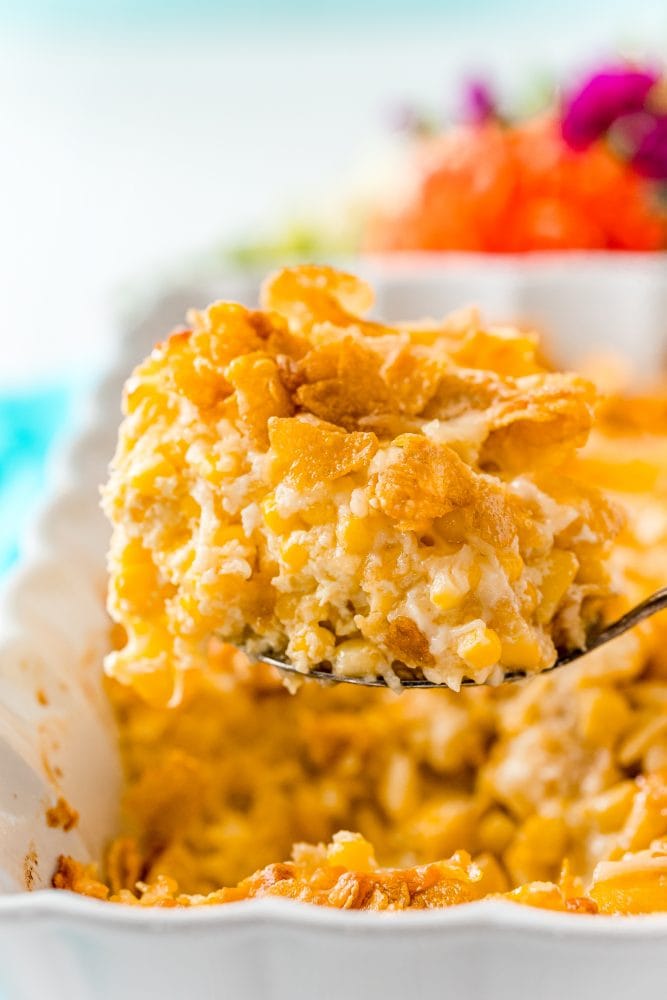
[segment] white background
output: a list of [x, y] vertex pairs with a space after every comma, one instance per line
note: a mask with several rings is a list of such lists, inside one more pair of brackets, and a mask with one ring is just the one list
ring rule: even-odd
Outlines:
[[226, 26], [221, 22], [103, 30], [5, 19], [0, 36], [0, 386], [83, 378], [99, 361], [114, 295], [127, 278], [136, 285], [177, 268], [197, 249], [252, 233], [302, 200], [332, 188], [384, 131], [387, 109], [403, 97], [452, 106], [456, 83], [465, 72], [485, 70], [509, 93], [518, 92], [533, 76], [587, 66], [620, 46], [630, 52], [667, 52], [667, 13], [662, 2], [609, 2], [579, 10], [573, 2], [540, 6], [515, 1], [477, 18], [416, 18], [409, 22], [346, 18]]

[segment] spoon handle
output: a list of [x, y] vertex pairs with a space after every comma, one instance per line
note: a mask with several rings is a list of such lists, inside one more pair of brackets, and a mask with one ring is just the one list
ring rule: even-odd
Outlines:
[[[642, 621], [667, 607], [667, 586], [656, 592], [598, 633], [590, 636], [585, 647], [577, 649], [561, 654], [553, 665], [540, 672], [547, 673], [576, 660], [621, 635]], [[370, 687], [386, 687], [386, 681], [381, 677], [372, 678], [360, 677], [341, 677], [327, 671], [313, 670], [306, 674], [300, 674], [292, 664], [276, 655], [266, 654], [256, 658], [287, 673], [298, 673], [301, 677], [336, 683], [346, 683]], [[402, 679], [403, 688], [434, 688], [445, 685], [435, 684], [423, 678]], [[522, 670], [508, 670], [503, 681], [510, 682], [526, 679], [526, 673]], [[476, 686], [475, 682], [465, 677], [462, 681], [462, 686]]]
[[[607, 643], [634, 627], [642, 621], [667, 607], [667, 587], [659, 590], [631, 609], [618, 619], [607, 626], [600, 632], [591, 636], [585, 649], [573, 654], [572, 659], [585, 654]], [[567, 657], [563, 657], [560, 662], [567, 662]]]

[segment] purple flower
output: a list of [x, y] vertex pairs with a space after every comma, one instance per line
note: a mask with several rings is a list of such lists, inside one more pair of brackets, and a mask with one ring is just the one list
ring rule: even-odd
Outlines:
[[620, 157], [631, 164], [638, 174], [653, 180], [667, 180], [667, 113], [642, 111], [620, 117], [613, 125], [608, 134], [608, 140], [611, 146]]
[[631, 163], [636, 170], [645, 177], [654, 180], [667, 181], [667, 115], [660, 115], [652, 118], [651, 125], [644, 132], [640, 138], [631, 156]]
[[480, 79], [472, 79], [464, 86], [462, 108], [462, 119], [466, 124], [481, 125], [491, 120], [498, 118], [498, 110], [496, 98], [488, 82]]
[[565, 141], [572, 149], [583, 150], [605, 134], [617, 119], [643, 110], [650, 91], [659, 79], [659, 75], [654, 71], [636, 69], [630, 66], [618, 66], [605, 69], [591, 76], [564, 104], [562, 122], [562, 134]]

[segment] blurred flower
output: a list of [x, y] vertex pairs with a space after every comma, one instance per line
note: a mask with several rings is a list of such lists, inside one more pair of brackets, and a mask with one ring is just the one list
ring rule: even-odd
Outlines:
[[661, 115], [653, 118], [650, 125], [639, 139], [631, 157], [631, 162], [637, 172], [650, 179], [667, 181], [667, 115]]
[[644, 110], [649, 94], [658, 81], [659, 75], [652, 70], [643, 70], [628, 66], [608, 68], [594, 74], [564, 103], [562, 122], [562, 135], [567, 144], [575, 150], [583, 150], [605, 135], [618, 118]]
[[653, 114], [644, 111], [623, 116], [616, 121], [608, 133], [609, 144], [619, 157], [630, 163], [637, 173], [651, 180], [667, 180], [667, 114]]
[[388, 125], [392, 131], [414, 135], [429, 134], [435, 130], [435, 125], [414, 104], [402, 103], [393, 106], [389, 111], [388, 118]]
[[462, 119], [467, 124], [480, 125], [499, 117], [496, 98], [488, 82], [480, 79], [472, 79], [464, 86], [462, 106]]

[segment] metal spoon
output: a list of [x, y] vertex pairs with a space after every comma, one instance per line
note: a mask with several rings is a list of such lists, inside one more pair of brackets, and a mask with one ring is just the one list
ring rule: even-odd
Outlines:
[[[540, 673], [546, 673], [577, 660], [621, 635], [642, 621], [667, 607], [667, 586], [655, 593], [599, 632], [590, 636], [585, 647], [560, 654], [553, 665]], [[384, 678], [373, 678], [339, 676], [326, 669], [317, 669], [304, 673], [298, 670], [287, 660], [275, 654], [261, 654], [254, 658], [283, 672], [293, 673], [302, 678], [338, 683], [345, 683], [371, 687], [388, 687]], [[401, 685], [405, 688], [446, 688], [445, 684], [438, 684], [421, 677], [412, 677], [401, 678]], [[527, 675], [524, 670], [510, 670], [504, 676], [503, 683], [524, 679], [528, 676], [538, 676], [538, 674]], [[463, 678], [462, 686], [477, 686], [477, 682], [470, 678]]]

